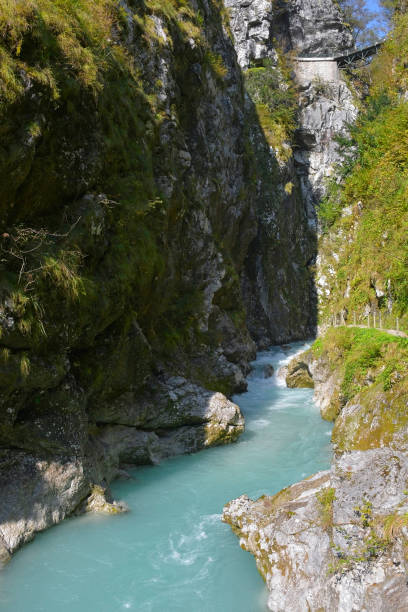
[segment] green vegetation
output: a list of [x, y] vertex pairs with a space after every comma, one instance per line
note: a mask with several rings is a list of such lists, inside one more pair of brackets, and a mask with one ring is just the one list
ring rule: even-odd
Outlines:
[[327, 530], [333, 526], [333, 503], [335, 499], [335, 488], [326, 488], [319, 491], [316, 495], [319, 505], [319, 510], [321, 517], [322, 527]]
[[[364, 387], [375, 382], [381, 383], [384, 392], [390, 390], [395, 382], [404, 376], [408, 369], [408, 339], [398, 337], [373, 329], [337, 327], [329, 329], [326, 335], [316, 340], [311, 349], [316, 357], [321, 357], [325, 352], [333, 368], [341, 367], [343, 372], [341, 389], [344, 401], [348, 401], [360, 392]], [[367, 381], [367, 376], [370, 372], [370, 377]]]
[[[362, 450], [379, 447], [386, 445], [401, 447], [408, 442], [406, 431], [408, 423], [408, 413], [406, 402], [408, 391], [408, 339], [396, 337], [374, 329], [363, 329], [339, 327], [329, 329], [326, 335], [318, 340], [311, 348], [315, 355], [330, 365], [340, 383], [338, 409], [332, 418], [336, 418], [332, 439], [337, 446], [337, 451]], [[347, 401], [357, 409], [338, 413]]]
[[396, 19], [394, 31], [371, 67], [371, 96], [364, 102], [362, 111], [349, 139], [341, 138], [338, 144], [344, 155], [344, 161], [339, 169], [341, 181], [333, 181], [329, 188], [328, 195], [318, 210], [323, 233], [320, 243], [323, 263], [322, 273], [329, 279], [330, 295], [322, 295], [319, 318], [326, 320], [337, 313], [344, 312], [350, 319], [355, 312], [358, 322], [363, 322], [367, 307], [384, 318], [392, 313], [395, 328], [395, 318], [399, 315], [401, 329], [408, 329], [408, 198], [408, 105], [403, 95], [408, 85], [406, 66], [408, 55], [408, 15], [399, 15]]
[[[161, 101], [163, 82], [151, 78], [155, 67], [146, 68], [145, 57], [155, 57], [165, 44], [172, 48], [173, 75], [183, 90], [172, 110], [172, 120], [179, 130], [191, 121], [191, 112], [209, 78], [223, 84], [228, 72], [221, 55], [213, 52], [213, 41], [206, 36], [227, 24], [227, 15], [220, 2], [214, 1], [206, 17], [186, 0], [161, 0], [129, 1], [127, 9], [114, 0], [0, 0], [0, 117], [1, 121], [0, 172], [0, 299], [3, 304], [2, 321], [10, 313], [17, 322], [13, 332], [4, 332], [2, 341], [8, 346], [46, 352], [50, 347], [87, 345], [126, 311], [132, 312], [150, 343], [170, 352], [191, 340], [191, 331], [196, 329], [202, 303], [202, 287], [194, 287], [176, 271], [183, 268], [177, 257], [184, 257], [176, 246], [187, 207], [194, 209], [200, 202], [191, 202], [181, 190], [165, 198], [156, 185], [155, 176], [180, 174], [172, 149], [173, 144], [160, 146], [160, 131], [169, 119]], [[190, 67], [196, 62], [203, 67], [200, 86]], [[26, 376], [30, 362], [22, 358], [21, 371]], [[161, 159], [154, 159], [154, 150], [162, 146]], [[232, 315], [239, 319], [240, 311], [236, 301]], [[194, 185], [189, 185], [189, 197], [194, 198]], [[137, 40], [137, 54], [133, 49], [131, 40]], [[232, 259], [225, 244], [225, 259]], [[157, 25], [157, 17], [161, 18], [161, 32]]]
[[280, 158], [287, 159], [291, 154], [291, 149], [287, 145], [291, 142], [296, 125], [296, 113], [298, 104], [297, 93], [293, 82], [290, 78], [289, 69], [285, 59], [280, 58], [276, 67], [270, 60], [264, 60], [264, 66], [247, 69], [245, 76], [245, 83], [247, 91], [255, 105], [260, 124], [264, 132], [266, 139], [270, 146], [276, 149]]

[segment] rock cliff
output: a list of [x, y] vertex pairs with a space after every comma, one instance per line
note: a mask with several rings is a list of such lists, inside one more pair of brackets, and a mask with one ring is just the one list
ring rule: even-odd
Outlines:
[[[341, 159], [335, 137], [346, 134], [348, 127], [357, 117], [355, 97], [336, 68], [333, 76], [322, 77], [315, 63], [307, 73], [300, 71], [294, 57], [332, 56], [346, 52], [352, 47], [352, 36], [336, 3], [324, 0], [314, 3], [304, 1], [267, 3], [262, 1], [244, 2], [227, 0], [231, 26], [240, 67], [248, 74], [264, 65], [271, 67], [281, 76], [280, 89], [288, 87], [282, 74], [281, 54], [291, 58], [289, 65], [290, 78], [297, 83], [298, 106], [296, 116], [296, 128], [290, 138], [286, 138], [280, 151], [275, 139], [270, 139], [270, 157], [278, 159], [281, 190], [281, 203], [279, 207], [271, 205], [277, 194], [264, 193], [268, 181], [263, 181], [264, 191], [257, 196], [260, 210], [257, 238], [250, 248], [244, 287], [245, 302], [249, 307], [249, 329], [259, 346], [266, 346], [274, 341], [282, 342], [288, 340], [287, 320], [291, 321], [292, 331], [302, 320], [300, 337], [305, 337], [316, 328], [317, 298], [313, 282], [305, 273], [316, 262], [318, 225], [316, 207], [326, 192], [328, 179]], [[263, 166], [271, 168], [272, 162], [265, 151]], [[296, 299], [299, 286], [306, 301], [302, 303]], [[258, 115], [263, 116], [265, 107], [257, 105]], [[291, 254], [292, 269], [287, 266], [287, 253]], [[279, 287], [279, 296], [271, 292], [272, 287]], [[252, 129], [252, 139], [256, 141], [256, 130]], [[304, 316], [305, 311], [310, 314], [307, 320]], [[304, 214], [308, 227], [304, 228]]]
[[244, 495], [224, 507], [223, 520], [229, 524], [240, 539], [241, 547], [255, 555], [257, 566], [270, 591], [268, 606], [274, 612], [288, 610], [295, 612], [340, 610], [344, 612], [363, 610], [374, 612], [381, 610], [404, 610], [408, 608], [406, 545], [408, 500], [405, 488], [408, 467], [406, 454], [385, 449], [363, 452], [355, 451], [336, 458], [330, 471], [318, 473], [309, 479], [287, 488], [273, 497], [266, 496], [254, 502]]
[[269, 608], [274, 611], [339, 610], [346, 612], [357, 610], [408, 610], [408, 592], [406, 584], [408, 528], [407, 453], [407, 416], [406, 365], [399, 367], [397, 363], [404, 364], [407, 350], [406, 341], [372, 330], [337, 328], [329, 332], [325, 338], [317, 340], [312, 349], [296, 358], [288, 367], [287, 380], [291, 386], [309, 386], [312, 375], [316, 399], [324, 418], [335, 421], [332, 439], [335, 453], [330, 470], [291, 486], [272, 497], [264, 496], [255, 502], [244, 496], [227, 504], [224, 510], [224, 521], [230, 524], [244, 548], [252, 553], [270, 591]]
[[230, 13], [230, 21], [239, 63], [243, 69], [247, 69], [251, 64], [259, 62], [266, 58], [276, 58], [276, 47], [300, 56], [309, 57], [321, 57], [337, 55], [352, 49], [353, 41], [350, 29], [346, 26], [344, 18], [338, 5], [330, 0], [318, 0], [314, 2], [299, 0], [289, 2], [278, 0], [271, 3], [264, 0], [225, 0]]
[[[260, 64], [266, 59], [276, 63], [279, 51], [287, 53], [292, 57], [327, 57], [339, 55], [352, 49], [353, 43], [351, 31], [345, 23], [339, 6], [330, 0], [320, 0], [314, 3], [303, 0], [291, 2], [279, 1], [270, 3], [259, 0], [240, 2], [227, 0], [226, 4], [230, 10], [232, 30], [239, 63], [243, 69]], [[355, 122], [357, 111], [354, 96], [338, 71], [331, 75], [322, 77], [316, 64], [310, 64], [310, 70], [307, 75], [297, 74], [299, 87], [299, 112], [294, 155], [296, 173], [299, 179], [310, 225], [316, 230], [316, 206], [325, 193], [327, 178], [333, 174], [335, 165], [341, 161], [335, 136], [347, 133], [347, 126]], [[296, 73], [301, 73], [295, 60], [293, 66]]]
[[[245, 378], [257, 347], [313, 335], [316, 327], [316, 298], [312, 270], [316, 255], [315, 203], [336, 156], [331, 139], [355, 113], [345, 84], [302, 83], [300, 109], [288, 122], [301, 121], [287, 129], [283, 110], [294, 83], [282, 54], [291, 50], [304, 56], [348, 49], [351, 37], [334, 2], [252, 3], [189, 2], [83, 1], [80, 10], [74, 1], [60, 10], [53, 2], [32, 2], [4, 15], [2, 34], [4, 85], [0, 99], [3, 138], [0, 153], [1, 222], [0, 349], [0, 487], [0, 551], [3, 559], [37, 531], [57, 522], [95, 497], [89, 506], [102, 508], [101, 495], [124, 466], [156, 462], [169, 456], [235, 440], [245, 427], [239, 408], [227, 397], [246, 388]], [[273, 123], [246, 91], [247, 77], [241, 71], [266, 58], [273, 72]]]
[[315, 330], [313, 281], [310, 267], [316, 251], [289, 145], [281, 144], [289, 153], [284, 161], [268, 141], [252, 100], [247, 94], [232, 39], [227, 11], [220, 2], [119, 2], [83, 0], [80, 7], [74, 1], [60, 7], [51, 2], [22, 4], [13, 12], [5, 8], [1, 27], [4, 86], [1, 93], [2, 141], [0, 152], [1, 224], [0, 367], [0, 554], [2, 560], [37, 532], [84, 506], [105, 507], [100, 497], [123, 466], [155, 462], [168, 456], [235, 440], [244, 428], [242, 414], [227, 396], [245, 389], [245, 377], [257, 346], [307, 336]]

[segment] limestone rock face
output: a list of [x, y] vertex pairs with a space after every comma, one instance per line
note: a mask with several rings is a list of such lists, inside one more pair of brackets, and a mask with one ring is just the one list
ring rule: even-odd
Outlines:
[[408, 507], [408, 498], [404, 489], [408, 466], [407, 455], [384, 449], [377, 449], [372, 451], [347, 453], [335, 460], [330, 471], [320, 473], [285, 490], [273, 497], [265, 496], [254, 502], [245, 495], [231, 502], [224, 508], [223, 520], [229, 524], [240, 539], [241, 546], [252, 553], [270, 591], [268, 606], [274, 612], [289, 610], [296, 612], [340, 610], [346, 612], [357, 610], [404, 610], [408, 608], [408, 593], [406, 585], [407, 564], [405, 550], [408, 531], [405, 515]]
[[[248, 122], [251, 127], [251, 142], [258, 152], [262, 167], [279, 176], [279, 188], [268, 188], [267, 180], [261, 181], [258, 196], [260, 213], [257, 236], [250, 245], [242, 285], [248, 316], [248, 328], [259, 347], [263, 348], [274, 342], [282, 342], [314, 335], [316, 327], [315, 313], [317, 298], [310, 266], [316, 262], [318, 226], [315, 206], [325, 193], [327, 178], [333, 174], [336, 163], [340, 161], [334, 136], [345, 133], [348, 124], [354, 121], [358, 112], [351, 93], [335, 67], [333, 79], [323, 80], [311, 70], [306, 77], [298, 78], [299, 94], [299, 114], [294, 146], [284, 142], [285, 159], [271, 147], [266, 146], [253, 121]], [[352, 45], [351, 33], [337, 4], [331, 0], [282, 2], [227, 0], [233, 36], [239, 64], [243, 70], [259, 65], [266, 60], [279, 71], [278, 53], [292, 52], [287, 56], [331, 56], [346, 52]], [[299, 76], [298, 63], [292, 62], [293, 72]], [[272, 287], [280, 287], [278, 300]], [[247, 100], [247, 108], [251, 108], [251, 100]]]
[[315, 389], [314, 396], [314, 400], [319, 408], [323, 419], [330, 421], [334, 421], [345, 403], [341, 392], [342, 373], [339, 368], [333, 368], [328, 358], [324, 355], [317, 359], [315, 359], [311, 350], [301, 356], [301, 357], [307, 364], [313, 380]]
[[83, 464], [79, 459], [63, 458], [50, 460], [45, 457], [41, 458], [35, 455], [16, 450], [2, 450], [0, 457], [0, 485], [2, 493], [0, 499], [0, 541], [10, 553], [17, 549], [20, 545], [32, 539], [37, 531], [43, 530], [59, 522], [71, 513], [89, 493], [89, 485]]
[[254, 502], [245, 496], [226, 504], [223, 520], [230, 524], [244, 548], [254, 554], [259, 571], [264, 577], [270, 593], [268, 605], [272, 611], [291, 610], [295, 612], [340, 610], [346, 612], [408, 609], [408, 591], [406, 587], [408, 527], [408, 491], [406, 487], [408, 472], [408, 420], [406, 416], [406, 388], [402, 377], [395, 377], [391, 388], [384, 389], [384, 385], [376, 380], [384, 370], [383, 363], [369, 369], [361, 383], [361, 389], [348, 400], [341, 393], [346, 371], [337, 349], [309, 350], [293, 360], [287, 368], [288, 382], [307, 371], [315, 385], [315, 397], [320, 406], [323, 417], [335, 421], [332, 439], [335, 453], [330, 470], [291, 486], [272, 497], [265, 496]]
[[265, 58], [276, 59], [276, 51], [274, 47], [277, 41], [284, 52], [291, 50], [299, 56], [310, 57], [316, 56], [320, 57], [338, 55], [351, 49], [353, 44], [352, 35], [337, 4], [331, 0], [318, 0], [314, 2], [307, 0], [295, 0], [291, 2], [279, 1], [272, 3], [261, 0], [226, 0], [226, 6], [230, 9], [231, 19], [231, 27], [237, 52], [238, 60], [243, 70]]
[[267, 0], [226, 0], [225, 4], [230, 12], [230, 22], [239, 64], [244, 69], [248, 68], [252, 63], [265, 58], [272, 58], [276, 60], [277, 56], [273, 46], [273, 40], [272, 31], [275, 15], [273, 4]]
[[[34, 454], [15, 450], [2, 450], [0, 456], [0, 485], [2, 493], [0, 501], [0, 560], [5, 561], [10, 553], [34, 536], [35, 532], [45, 529], [59, 522], [76, 510], [114, 514], [127, 510], [121, 503], [116, 502], [109, 496], [108, 483], [118, 476], [121, 466], [154, 464], [174, 455], [196, 452], [208, 447], [234, 442], [244, 431], [244, 419], [238, 406], [230, 401], [222, 393], [212, 393], [193, 385], [184, 379], [174, 380], [161, 397], [155, 396], [158, 402], [156, 414], [151, 404], [137, 409], [128, 401], [128, 411], [121, 417], [128, 425], [115, 423], [116, 412], [104, 416], [105, 422], [91, 428], [89, 440], [75, 459], [69, 456], [50, 459], [46, 454], [41, 458]], [[151, 431], [138, 429], [142, 425]]]
[[[168, 456], [235, 440], [243, 430], [242, 413], [226, 398], [246, 388], [245, 378], [257, 348], [313, 334], [315, 297], [311, 268], [316, 251], [315, 230], [303, 201], [294, 155], [283, 161], [266, 140], [251, 100], [245, 93], [241, 70], [228, 31], [227, 17], [216, 5], [204, 3], [201, 27], [184, 13], [178, 20], [134, 2], [121, 2], [101, 71], [103, 83], [95, 86], [101, 97], [98, 105], [81, 78], [65, 84], [67, 96], [53, 97], [42, 89], [49, 79], [32, 79], [29, 70], [17, 73], [23, 79], [18, 106], [5, 107], [4, 157], [0, 170], [2, 237], [2, 276], [0, 296], [1, 357], [0, 372], [0, 549], [2, 558], [33, 536], [81, 507], [96, 486], [105, 490], [123, 465], [154, 463]], [[323, 20], [322, 12], [295, 2], [292, 8], [274, 8], [259, 0], [230, 7], [239, 60], [244, 68], [252, 59], [277, 58], [271, 40], [281, 30], [289, 48], [299, 45], [310, 52], [312, 25], [306, 26], [307, 18]], [[321, 40], [341, 46], [338, 20], [330, 8]], [[117, 51], [122, 59], [131, 58], [131, 70], [103, 72]], [[28, 53], [25, 62], [37, 75], [37, 59]], [[98, 495], [90, 505], [105, 505]]]
[[93, 437], [93, 441], [96, 447], [106, 449], [100, 462], [109, 467], [110, 481], [114, 476], [121, 465], [155, 464], [170, 456], [198, 451], [208, 447], [235, 441], [244, 431], [244, 419], [239, 407], [220, 393], [213, 393], [198, 387], [180, 377], [171, 379], [171, 386], [162, 388], [161, 393], [157, 393], [148, 400], [135, 404], [134, 398], [122, 399], [127, 408], [117, 419], [117, 412], [101, 415], [101, 419]]
[[350, 50], [354, 44], [351, 32], [337, 3], [330, 0], [295, 0], [289, 3], [277, 3], [277, 10], [278, 14], [286, 11], [286, 17], [288, 23], [290, 48], [294, 50], [299, 56], [310, 57], [320, 57], [331, 56], [344, 53]]
[[[353, 44], [351, 32], [337, 4], [331, 0], [281, 2], [267, 3], [262, 0], [244, 1], [228, 0], [227, 5], [231, 12], [231, 25], [239, 63], [244, 70], [264, 59], [268, 59], [276, 63], [277, 49], [286, 52], [290, 51], [300, 57], [327, 57], [339, 55], [350, 50]], [[325, 192], [325, 180], [333, 173], [335, 164], [341, 161], [334, 136], [345, 132], [348, 125], [356, 119], [357, 109], [352, 94], [338, 72], [331, 78], [322, 80], [317, 73], [313, 75], [312, 64], [308, 79], [303, 76], [300, 82], [300, 108], [298, 122], [295, 162], [310, 225], [316, 229], [316, 205]], [[294, 61], [293, 67], [296, 74], [298, 66]]]
[[[101, 75], [115, 52], [130, 62], [131, 70], [104, 72], [98, 105], [80, 79], [69, 90], [77, 99], [55, 98], [50, 105], [39, 83], [25, 73], [19, 109], [11, 108], [4, 120], [9, 127], [0, 170], [2, 228], [9, 230], [4, 235], [0, 297], [1, 359], [0, 368], [0, 554], [2, 560], [37, 532], [50, 526], [82, 507], [114, 510], [98, 491], [105, 491], [122, 466], [155, 463], [167, 457], [233, 441], [245, 430], [241, 412], [227, 397], [246, 389], [245, 378], [257, 347], [248, 330], [240, 280], [249, 246], [257, 234], [256, 188], [248, 178], [257, 164], [246, 155], [247, 131], [244, 116], [245, 100], [242, 79], [224, 17], [217, 6], [206, 4], [200, 28], [180, 15], [180, 29], [175, 19], [133, 2], [121, 2], [119, 13], [112, 4], [112, 36], [104, 39], [109, 47]], [[20, 239], [27, 254], [26, 268], [11, 247]], [[30, 135], [25, 128], [13, 129], [19, 123], [34, 126], [40, 135]]]
[[336, 164], [342, 162], [335, 136], [347, 133], [347, 126], [353, 123], [357, 116], [357, 108], [351, 92], [344, 81], [324, 81], [314, 78], [301, 82], [299, 126], [296, 135], [299, 148], [295, 153], [297, 171], [301, 184], [302, 192], [308, 215], [309, 222], [313, 227], [316, 223], [316, 205], [325, 194], [327, 179], [334, 174]]

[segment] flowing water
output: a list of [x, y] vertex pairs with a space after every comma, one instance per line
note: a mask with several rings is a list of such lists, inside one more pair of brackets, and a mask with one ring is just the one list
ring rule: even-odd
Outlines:
[[127, 610], [146, 612], [258, 612], [266, 610], [266, 590], [251, 555], [241, 550], [237, 539], [220, 520], [223, 504], [244, 493], [255, 499], [265, 493], [274, 493], [288, 485], [330, 465], [330, 426], [320, 419], [319, 411], [313, 403], [311, 390], [289, 390], [275, 378], [265, 380], [263, 373], [264, 364], [271, 363], [277, 368], [303, 347], [298, 344], [285, 352], [278, 348], [259, 354], [249, 381], [248, 393], [235, 397], [246, 418], [246, 431], [238, 443], [172, 459], [156, 467], [142, 467], [132, 471], [132, 480], [113, 483], [114, 497], [127, 501], [131, 511], [127, 514], [111, 517], [88, 515], [70, 520], [36, 537], [35, 541], [22, 549], [0, 575], [0, 610], [10, 612], [113, 612]]

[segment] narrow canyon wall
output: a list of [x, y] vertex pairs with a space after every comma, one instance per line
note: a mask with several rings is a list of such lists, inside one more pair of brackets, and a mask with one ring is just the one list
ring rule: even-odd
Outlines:
[[190, 4], [119, 2], [114, 9], [104, 0], [85, 2], [80, 19], [75, 7], [57, 17], [51, 4], [45, 22], [35, 2], [19, 9], [15, 28], [5, 29], [2, 44], [8, 72], [1, 104], [3, 138], [0, 153], [1, 225], [0, 368], [0, 553], [4, 558], [40, 530], [54, 524], [106, 490], [108, 502], [97, 503], [111, 513], [121, 509], [109, 501], [108, 484], [128, 465], [158, 462], [165, 457], [234, 441], [244, 429], [242, 414], [227, 397], [246, 388], [245, 378], [257, 347], [310, 336], [316, 329], [316, 297], [311, 269], [316, 256], [315, 202], [334, 156], [331, 140], [334, 131], [342, 128], [343, 106], [349, 103], [348, 91], [338, 82], [335, 94], [319, 93], [313, 83], [302, 89], [300, 144], [283, 143], [284, 156], [269, 143], [251, 98], [246, 94], [242, 72], [252, 61], [268, 58], [277, 63], [281, 50], [308, 54], [349, 47], [351, 38], [334, 3], [271, 5], [256, 2], [244, 5], [192, 0]]
[[[289, 387], [315, 387], [315, 399], [323, 418], [335, 421], [332, 438], [334, 454], [330, 469], [312, 476], [283, 490], [274, 496], [264, 496], [255, 502], [244, 495], [226, 505], [223, 518], [240, 539], [241, 546], [252, 553], [270, 591], [268, 606], [274, 612], [287, 609], [295, 612], [339, 610], [343, 612], [389, 610], [404, 610], [408, 608], [407, 572], [408, 500], [406, 487], [408, 472], [408, 435], [406, 367], [401, 365], [406, 361], [407, 349], [405, 342], [378, 331], [336, 327], [323, 338], [319, 338], [310, 350], [296, 358], [289, 364], [286, 380]], [[373, 355], [373, 346], [378, 350], [367, 369], [367, 354]]]
[[[280, 71], [279, 57], [285, 54], [298, 88], [298, 100], [297, 127], [292, 140], [284, 143], [286, 153], [283, 157], [273, 145], [263, 150], [264, 167], [269, 167], [269, 176], [274, 162], [278, 160], [278, 181], [280, 188], [280, 205], [275, 205], [279, 190], [267, 191], [267, 180], [262, 182], [258, 200], [259, 220], [256, 239], [250, 244], [243, 284], [245, 300], [247, 305], [249, 330], [260, 346], [267, 346], [277, 340], [284, 341], [292, 337], [304, 338], [313, 335], [317, 326], [317, 295], [311, 270], [317, 259], [317, 239], [318, 229], [316, 207], [326, 191], [327, 181], [341, 160], [335, 137], [347, 133], [347, 126], [356, 119], [357, 110], [353, 95], [343, 79], [338, 69], [323, 73], [316, 65], [306, 71], [295, 61], [296, 57], [321, 57], [337, 55], [348, 51], [352, 46], [352, 36], [337, 4], [323, 0], [316, 2], [267, 3], [257, 0], [250, 2], [227, 0], [238, 61], [245, 72], [250, 66], [268, 65]], [[287, 87], [282, 77], [281, 88]]]
[[88, 498], [108, 512], [120, 511], [109, 499], [108, 484], [128, 465], [158, 462], [165, 457], [235, 440], [245, 427], [239, 408], [225, 397], [246, 388], [245, 377], [257, 347], [313, 333], [313, 289], [309, 265], [315, 249], [300, 191], [286, 192], [284, 187], [293, 175], [293, 162], [282, 165], [271, 150], [244, 87], [225, 7], [218, 2], [143, 4], [97, 0], [59, 13], [51, 2], [44, 17], [35, 2], [8, 16], [16, 27], [3, 30], [2, 49], [7, 67], [1, 107], [3, 134], [0, 162], [1, 209], [0, 374], [0, 551], [3, 559], [39, 531], [86, 507]]

